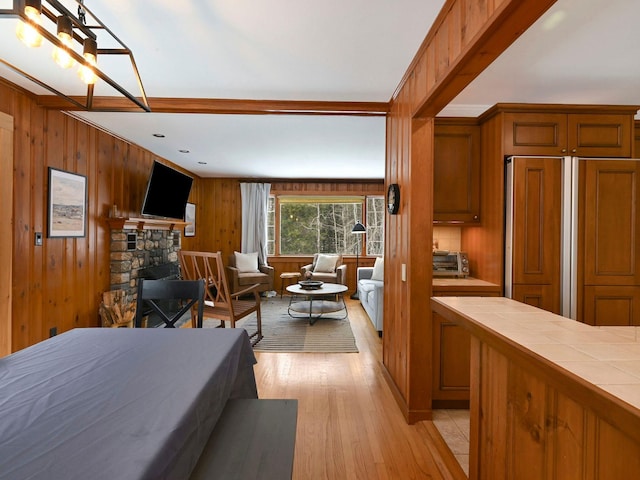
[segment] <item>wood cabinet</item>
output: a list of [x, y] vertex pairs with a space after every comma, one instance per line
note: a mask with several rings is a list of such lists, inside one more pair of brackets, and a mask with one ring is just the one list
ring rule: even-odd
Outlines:
[[562, 155], [593, 157], [631, 157], [634, 138], [633, 115], [627, 114], [583, 113], [525, 112], [506, 112], [504, 116], [504, 151], [506, 155]]
[[433, 367], [432, 404], [433, 408], [467, 408], [469, 400], [470, 370], [470, 335], [464, 328], [449, 321], [434, 311], [432, 315], [433, 335]]
[[[470, 363], [470, 335], [463, 327], [452, 322], [435, 312], [432, 312], [433, 343], [432, 408], [469, 408]], [[434, 286], [433, 296], [499, 296], [499, 285], [470, 287], [463, 285], [459, 287], [454, 286], [444, 287]]]
[[583, 307], [577, 318], [593, 325], [640, 325], [640, 210], [637, 205], [640, 194], [640, 161], [624, 160], [597, 160], [580, 161], [580, 194], [579, 198], [581, 215], [579, 226], [579, 249], [582, 253], [579, 274], [582, 278], [583, 291], [577, 292], [583, 296], [583, 301], [577, 303]]
[[511, 298], [559, 314], [561, 313], [560, 291], [561, 287], [561, 248], [562, 162], [561, 158], [519, 158], [515, 157], [507, 172], [511, 172], [513, 208], [507, 209], [513, 212], [510, 222], [511, 227], [506, 233], [511, 236], [511, 242], [507, 242], [508, 254], [513, 260], [511, 264], [512, 291]]
[[477, 224], [480, 220], [480, 130], [478, 125], [460, 124], [452, 121], [436, 120], [434, 135], [434, 174], [433, 197], [434, 223], [439, 224], [453, 223], [458, 224], [464, 223]]

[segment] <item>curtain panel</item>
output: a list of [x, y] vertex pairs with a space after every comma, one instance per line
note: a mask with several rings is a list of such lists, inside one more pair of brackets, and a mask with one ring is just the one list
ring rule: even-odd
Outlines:
[[258, 252], [258, 260], [260, 265], [267, 265], [267, 211], [271, 185], [268, 183], [240, 183], [242, 206], [242, 229], [241, 248], [243, 253], [247, 253]]

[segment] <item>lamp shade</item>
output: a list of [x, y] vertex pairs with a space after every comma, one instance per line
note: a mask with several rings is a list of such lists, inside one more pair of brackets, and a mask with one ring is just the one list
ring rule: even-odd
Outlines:
[[366, 228], [359, 220], [354, 226], [352, 229], [351, 233], [358, 234], [363, 234], [366, 232]]

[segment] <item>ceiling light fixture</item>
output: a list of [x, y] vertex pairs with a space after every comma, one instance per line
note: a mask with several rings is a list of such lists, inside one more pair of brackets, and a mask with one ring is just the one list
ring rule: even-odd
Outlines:
[[[53, 57], [57, 64], [65, 68], [70, 68], [79, 63], [78, 77], [88, 86], [85, 97], [65, 94], [52, 86], [56, 80], [57, 73], [52, 72], [49, 80], [37, 78], [18, 65], [19, 60], [10, 61], [0, 57], [0, 62], [18, 74], [84, 110], [93, 110], [94, 85], [99, 78], [133, 103], [147, 112], [151, 111], [133, 55], [130, 49], [86, 7], [83, 0], [73, 0], [78, 6], [77, 16], [58, 0], [13, 0], [13, 8], [0, 8], [0, 17], [18, 17], [18, 24], [16, 28], [16, 35], [21, 42], [30, 47], [39, 47], [44, 38], [54, 46]], [[98, 67], [98, 55], [128, 56], [136, 83], [140, 90], [140, 94], [137, 98]], [[98, 48], [98, 42], [105, 43], [106, 47]], [[89, 17], [91, 24], [86, 24]]]
[[23, 20], [19, 20], [16, 30], [16, 34], [20, 41], [29, 47], [35, 48], [41, 45], [43, 38], [34, 26], [41, 24], [41, 4], [40, 0], [28, 0], [24, 2], [23, 12], [24, 14]]
[[57, 18], [57, 37], [64, 46], [54, 46], [52, 54], [53, 59], [60, 67], [65, 69], [73, 67], [76, 62], [69, 53], [69, 51], [72, 47], [72, 37], [73, 33], [72, 28], [72, 23], [69, 17], [62, 15]]
[[97, 44], [95, 40], [89, 37], [86, 37], [83, 42], [83, 56], [87, 63], [81, 65], [78, 71], [79, 78], [87, 85], [95, 84], [98, 78], [94, 70], [97, 65]]

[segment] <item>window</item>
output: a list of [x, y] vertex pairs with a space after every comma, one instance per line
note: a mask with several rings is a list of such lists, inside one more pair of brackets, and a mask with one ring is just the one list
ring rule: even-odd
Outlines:
[[269, 196], [267, 207], [267, 255], [275, 255], [276, 252], [275, 247], [275, 197], [272, 195]]
[[384, 251], [384, 223], [386, 207], [384, 197], [367, 197], [366, 202], [366, 254], [371, 255], [383, 255]]
[[[382, 254], [384, 242], [384, 197], [347, 196], [343, 197], [301, 196], [281, 196], [276, 199], [273, 195], [268, 202], [268, 254], [273, 255], [309, 255], [315, 253], [339, 253], [347, 255], [366, 254], [378, 255]], [[366, 222], [367, 227], [366, 244], [360, 243], [364, 240], [361, 235], [355, 235], [350, 232], [357, 221], [362, 221], [366, 203]], [[275, 237], [279, 229], [279, 238]]]

